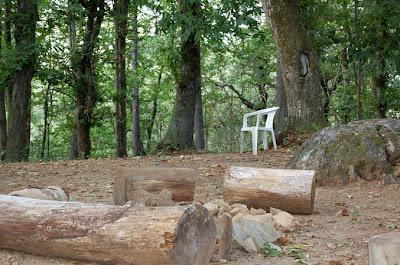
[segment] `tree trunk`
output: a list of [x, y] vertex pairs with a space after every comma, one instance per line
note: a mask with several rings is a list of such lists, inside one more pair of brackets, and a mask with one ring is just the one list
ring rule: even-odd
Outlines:
[[159, 145], [157, 149], [195, 149], [193, 137], [194, 131], [194, 118], [196, 101], [196, 97], [201, 88], [201, 66], [199, 34], [196, 28], [191, 25], [192, 20], [200, 17], [200, 12], [201, 4], [200, 0], [191, 1], [183, 0], [179, 0], [180, 13], [187, 18], [180, 21], [181, 25], [181, 46], [180, 73], [174, 106], [171, 118], [167, 132], [164, 138]]
[[79, 154], [79, 158], [86, 159], [90, 157], [91, 149], [90, 129], [92, 125], [93, 114], [93, 110], [98, 99], [98, 93], [94, 76], [94, 60], [93, 55], [100, 29], [104, 16], [105, 8], [105, 4], [104, 0], [92, 0], [87, 2], [81, 1], [81, 2], [87, 13], [86, 27], [83, 39], [81, 50], [76, 49], [73, 55], [73, 62], [72, 64], [74, 76], [75, 86], [74, 85], [76, 99], [75, 120]]
[[300, 13], [300, 6], [298, 0], [263, 0], [264, 10], [269, 19], [270, 25], [276, 45], [284, 83], [284, 87], [287, 99], [287, 126], [288, 132], [295, 133], [302, 133], [316, 130], [327, 125], [324, 115], [321, 97], [321, 80], [317, 56], [312, 47], [311, 42], [304, 27]]
[[17, 3], [17, 16], [15, 16], [15, 35], [16, 49], [19, 54], [24, 54], [24, 59], [21, 58], [20, 67], [14, 74], [13, 79], [13, 84], [11, 96], [11, 103], [9, 117], [9, 127], [5, 159], [8, 161], [21, 161], [29, 159], [30, 131], [31, 113], [31, 81], [34, 73], [36, 61], [35, 44], [36, 23], [38, 19], [37, 0], [19, 0]]
[[5, 95], [4, 91], [0, 90], [0, 161], [4, 160], [6, 147], [7, 139], [7, 129], [6, 110], [5, 99]]
[[115, 0], [114, 5], [115, 26], [116, 32], [116, 51], [115, 68], [117, 96], [116, 103], [116, 129], [117, 157], [126, 157], [127, 153], [126, 118], [127, 118], [126, 109], [126, 93], [127, 89], [126, 78], [126, 71], [125, 66], [126, 62], [125, 53], [126, 47], [127, 25], [129, 0]]
[[[1, 89], [0, 87], [0, 161], [4, 160], [7, 140], [7, 126], [6, 107], [6, 103], [5, 92], [2, 87]], [[3, 35], [3, 29], [0, 24], [0, 54], [2, 51], [2, 46], [1, 39]], [[2, 19], [5, 17], [2, 12], [2, 10], [0, 10], [1, 17]]]
[[196, 173], [193, 169], [179, 168], [131, 168], [127, 169], [122, 169], [117, 172], [114, 179], [114, 188], [113, 192], [114, 204], [121, 205], [131, 200], [135, 197], [135, 192], [139, 190], [144, 190], [148, 192], [157, 194], [164, 189], [169, 190], [172, 194], [172, 199], [177, 202], [188, 202], [193, 201], [195, 192], [196, 180]]
[[161, 83], [163, 71], [163, 67], [162, 66], [158, 75], [157, 83], [157, 87], [156, 92], [153, 98], [153, 103], [151, 115], [151, 118], [147, 128], [146, 127], [147, 135], [147, 152], [150, 153], [151, 151], [151, 145], [152, 133], [156, 117], [157, 113], [158, 105], [158, 99], [161, 87]]
[[203, 106], [202, 97], [202, 92], [200, 88], [196, 96], [196, 97], [194, 120], [195, 141], [195, 146], [197, 150], [204, 150], [205, 148], [204, 127]]
[[[355, 62], [353, 62], [353, 69], [354, 73], [357, 92], [357, 117], [359, 120], [363, 119], [363, 89], [364, 85], [363, 70], [363, 64], [361, 60], [362, 59], [357, 58]], [[354, 12], [355, 28], [355, 32], [356, 38], [352, 40], [355, 42], [356, 49], [356, 52], [361, 52], [361, 37], [362, 31], [361, 33], [360, 14], [360, 9], [359, 2], [358, 0], [354, 0]]]
[[[11, 11], [12, 7], [11, 6], [12, 2], [10, 1], [5, 1], [5, 19], [4, 26], [5, 44], [7, 48], [11, 49], [12, 45], [11, 24], [12, 19], [11, 15]], [[11, 100], [12, 82], [8, 81], [6, 85], [6, 88], [4, 92], [5, 94], [6, 108], [7, 118], [8, 120], [11, 110]], [[8, 121], [7, 124], [7, 132], [9, 129], [10, 124]]]
[[311, 214], [313, 210], [316, 183], [315, 172], [307, 170], [295, 170], [273, 169], [261, 168], [239, 167], [232, 167], [225, 179], [223, 191], [224, 200], [230, 204], [237, 203], [241, 203], [257, 209], [261, 208], [269, 211], [271, 206], [291, 213], [300, 214]]
[[[75, 52], [76, 46], [76, 31], [77, 33], [75, 15], [73, 5], [74, 5], [78, 4], [73, 0], [68, 0], [69, 23], [69, 49], [70, 53], [71, 67], [74, 62], [73, 60], [74, 60], [73, 56], [76, 51]], [[72, 160], [77, 159], [79, 155], [78, 144], [77, 135], [76, 124], [75, 121], [72, 130], [71, 138], [70, 143], [70, 159]]]
[[[48, 138], [49, 138], [49, 128], [50, 126], [48, 121], [49, 111], [49, 110], [50, 90], [51, 86], [49, 83], [48, 86], [45, 92], [45, 99], [43, 107], [44, 111], [44, 118], [43, 133], [42, 137], [41, 154], [41, 160], [44, 160], [45, 158], [46, 143]], [[49, 157], [47, 152], [47, 154], [47, 160]]]
[[129, 265], [133, 264], [150, 265], [203, 265], [208, 263], [212, 255], [216, 233], [216, 229], [214, 221], [205, 208], [199, 205], [195, 205], [175, 207], [143, 207], [115, 206], [74, 202], [69, 202], [37, 200], [11, 196], [0, 195], [0, 248], [8, 249], [52, 257], [58, 257], [107, 264], [114, 264]]
[[282, 77], [282, 73], [280, 65], [280, 63], [277, 63], [277, 71], [275, 92], [275, 100], [276, 104], [279, 108], [279, 109], [276, 114], [275, 123], [275, 129], [277, 133], [277, 142], [281, 144], [283, 143], [283, 139], [286, 137], [287, 125], [287, 102], [283, 79]]
[[[144, 154], [143, 145], [141, 140], [140, 121], [140, 107], [139, 103], [140, 99], [139, 96], [140, 94], [138, 84], [137, 82], [132, 89], [132, 132], [133, 154], [135, 156], [139, 156]], [[138, 4], [133, 2], [133, 18], [132, 25], [133, 23], [132, 55], [132, 70], [135, 75], [137, 75], [138, 61]]]

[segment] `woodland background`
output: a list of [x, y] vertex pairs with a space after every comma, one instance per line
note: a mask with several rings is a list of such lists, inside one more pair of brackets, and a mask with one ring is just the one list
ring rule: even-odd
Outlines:
[[[397, 0], [300, 0], [285, 0], [288, 12], [279, 23], [279, 17], [265, 16], [261, 2], [249, 0], [183, 0], [179, 1], [79, 0], [2, 0], [0, 4], [1, 41], [0, 74], [0, 154], [5, 161], [38, 160], [51, 160], [142, 155], [165, 149], [205, 149], [212, 152], [236, 152], [239, 148], [239, 134], [244, 113], [272, 106], [281, 106], [281, 112], [276, 119], [276, 125], [282, 144], [288, 144], [284, 137], [289, 133], [300, 134], [318, 130], [323, 126], [343, 124], [359, 119], [382, 117], [400, 118], [400, 5]], [[296, 107], [288, 100], [282, 100], [282, 91], [291, 92], [283, 83], [282, 74], [291, 71], [282, 57], [297, 49], [276, 40], [284, 21], [305, 29], [313, 56], [305, 64], [318, 70], [318, 81], [313, 86], [320, 115], [325, 121], [315, 123], [303, 117], [301, 123], [309, 123], [301, 130], [293, 129], [288, 122], [283, 102], [287, 103], [294, 113]], [[269, 0], [263, 4], [270, 6], [279, 1]]]

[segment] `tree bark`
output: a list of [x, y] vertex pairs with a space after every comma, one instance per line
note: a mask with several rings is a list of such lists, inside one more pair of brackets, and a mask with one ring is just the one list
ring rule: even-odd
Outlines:
[[279, 106], [279, 109], [276, 114], [275, 123], [275, 129], [277, 133], [277, 138], [278, 142], [282, 142], [282, 139], [285, 137], [287, 129], [287, 101], [282, 74], [280, 63], [277, 63], [277, 77], [276, 75], [275, 98], [276, 106]]
[[148, 192], [157, 194], [164, 189], [169, 190], [172, 194], [172, 199], [177, 202], [191, 202], [194, 198], [196, 182], [196, 173], [193, 169], [179, 168], [131, 168], [127, 169], [122, 169], [117, 172], [114, 179], [114, 188], [113, 193], [114, 203], [117, 205], [121, 205], [133, 199], [135, 195], [135, 191], [144, 190]]
[[271, 206], [291, 213], [300, 214], [311, 214], [313, 210], [316, 183], [315, 172], [307, 170], [295, 170], [273, 169], [260, 168], [238, 167], [232, 167], [225, 179], [223, 191], [224, 200], [230, 204], [237, 203], [241, 203], [257, 209], [261, 208], [269, 211]]
[[212, 255], [216, 233], [215, 222], [204, 207], [197, 205], [174, 207], [143, 207], [115, 206], [74, 202], [69, 202], [37, 200], [11, 196], [0, 195], [0, 248], [8, 249], [52, 257], [59, 257], [105, 264], [114, 264], [129, 265], [133, 264], [150, 265], [203, 265], [208, 263]]
[[205, 150], [204, 126], [203, 107], [202, 92], [200, 88], [196, 96], [195, 110], [194, 119], [195, 145], [195, 146], [197, 150]]
[[115, 68], [117, 97], [116, 102], [116, 138], [117, 148], [116, 152], [118, 157], [127, 157], [127, 141], [126, 128], [127, 130], [126, 121], [127, 116], [126, 109], [126, 94], [127, 90], [126, 77], [126, 71], [125, 67], [126, 61], [125, 53], [126, 47], [127, 25], [129, 0], [116, 0], [114, 3], [115, 27], [116, 31], [116, 51]]
[[190, 24], [192, 20], [200, 17], [200, 12], [201, 4], [200, 0], [191, 1], [181, 0], [179, 2], [180, 13], [184, 16], [192, 19], [183, 19], [180, 21], [181, 25], [181, 46], [180, 73], [174, 106], [171, 118], [167, 132], [164, 138], [158, 146], [158, 149], [195, 149], [193, 137], [194, 131], [194, 119], [196, 100], [196, 96], [199, 92], [201, 88], [201, 66], [199, 34], [197, 28]]
[[36, 61], [35, 44], [36, 23], [38, 19], [37, 0], [19, 0], [17, 3], [17, 16], [15, 16], [15, 37], [16, 51], [25, 56], [20, 59], [20, 69], [15, 72], [13, 78], [13, 84], [11, 96], [9, 119], [9, 127], [5, 159], [10, 162], [28, 160], [29, 158], [30, 133], [31, 111], [31, 81], [34, 73]]
[[83, 39], [81, 50], [76, 49], [73, 55], [73, 62], [72, 64], [75, 82], [74, 87], [76, 99], [75, 120], [77, 134], [77, 138], [79, 154], [79, 158], [86, 159], [90, 157], [91, 149], [90, 131], [93, 121], [93, 110], [98, 99], [98, 93], [94, 76], [94, 55], [93, 55], [100, 29], [104, 16], [105, 8], [105, 4], [104, 0], [92, 0], [88, 1], [80, 1], [87, 13], [86, 27]]
[[327, 125], [324, 115], [321, 97], [321, 78], [319, 68], [317, 55], [313, 49], [302, 20], [300, 13], [300, 6], [298, 0], [263, 0], [263, 4], [264, 10], [269, 20], [270, 25], [276, 45], [284, 83], [284, 87], [287, 99], [287, 128], [289, 133], [303, 133], [316, 130]]
[[[137, 82], [132, 89], [132, 130], [133, 156], [139, 156], [144, 154], [143, 145], [141, 140], [140, 117], [140, 91]], [[138, 4], [133, 2], [133, 22], [132, 20], [133, 28], [132, 51], [132, 72], [137, 76], [138, 60], [138, 17], [137, 19], [138, 13]]]

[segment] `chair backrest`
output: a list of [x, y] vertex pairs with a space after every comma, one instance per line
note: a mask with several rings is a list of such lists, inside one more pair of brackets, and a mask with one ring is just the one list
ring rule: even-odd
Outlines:
[[273, 128], [273, 123], [274, 117], [279, 108], [280, 107], [273, 107], [275, 108], [271, 108], [271, 112], [268, 113], [265, 125], [265, 127], [269, 128]]

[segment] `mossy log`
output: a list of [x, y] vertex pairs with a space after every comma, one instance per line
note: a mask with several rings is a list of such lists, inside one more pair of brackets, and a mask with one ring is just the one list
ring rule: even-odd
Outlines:
[[271, 207], [278, 208], [285, 211], [296, 214], [311, 214], [313, 210], [315, 191], [315, 172], [307, 170], [297, 170], [275, 169], [244, 167], [238, 167], [232, 166], [225, 178], [223, 194], [224, 200], [230, 204], [237, 203], [241, 203], [257, 209], [260, 208], [269, 211]]
[[116, 205], [122, 205], [128, 201], [135, 200], [135, 191], [144, 190], [151, 193], [157, 194], [163, 190], [167, 190], [171, 192], [173, 201], [178, 202], [191, 202], [194, 198], [196, 183], [196, 171], [192, 169], [182, 168], [157, 168], [150, 167], [146, 168], [125, 168], [117, 171], [114, 180], [113, 198]]
[[208, 263], [213, 253], [216, 231], [216, 227], [213, 218], [205, 208], [199, 205], [164, 207], [144, 207], [138, 208], [127, 205], [122, 206], [41, 200], [4, 195], [0, 195], [0, 248], [53, 257], [67, 258], [104, 264], [137, 265], [203, 265]]

